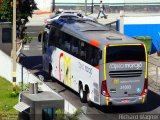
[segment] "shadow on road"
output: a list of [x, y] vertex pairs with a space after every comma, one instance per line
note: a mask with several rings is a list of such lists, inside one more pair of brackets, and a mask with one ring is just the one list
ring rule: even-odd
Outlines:
[[[106, 113], [136, 113], [147, 112], [152, 111], [159, 107], [160, 107], [160, 95], [159, 95], [154, 92], [150, 90], [148, 92], [148, 100], [146, 104], [142, 105], [126, 106], [108, 106], [110, 107], [94, 105], [94, 107], [93, 108], [99, 110], [100, 111], [105, 114]], [[70, 91], [79, 98], [77, 93], [72, 90], [63, 84], [55, 80], [49, 76], [46, 72], [42, 71], [42, 56], [28, 56], [30, 57], [25, 57], [21, 59], [21, 64], [28, 69], [33, 70], [35, 70], [34, 73], [37, 76], [42, 75], [44, 78], [44, 82], [56, 82], [60, 84], [64, 87], [62, 90], [58, 90], [57, 92], [65, 92], [63, 91], [68, 90]], [[89, 108], [89, 109], [93, 109], [91, 108]], [[87, 104], [82, 104], [85, 105]]]
[[30, 70], [38, 70], [42, 69], [42, 56], [24, 56], [26, 57], [21, 57], [20, 62], [23, 66]]

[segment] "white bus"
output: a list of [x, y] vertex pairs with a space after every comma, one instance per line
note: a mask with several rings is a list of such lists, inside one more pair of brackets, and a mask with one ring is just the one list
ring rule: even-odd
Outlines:
[[66, 21], [58, 20], [53, 22], [50, 29], [49, 35], [43, 39], [43, 69], [49, 73], [53, 77], [59, 81], [63, 83], [75, 91], [79, 93], [80, 99], [83, 102], [88, 102], [89, 106], [93, 103], [100, 105], [126, 105], [141, 104], [145, 103], [147, 95], [148, 79], [148, 57], [145, 45], [141, 42], [123, 35], [118, 32], [114, 30], [109, 29], [105, 26], [91, 21], [75, 20], [70, 20]]

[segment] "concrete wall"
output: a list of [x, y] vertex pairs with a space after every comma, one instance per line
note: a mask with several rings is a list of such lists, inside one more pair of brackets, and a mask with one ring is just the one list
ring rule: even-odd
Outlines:
[[[104, 4], [106, 7], [106, 11], [108, 12], [117, 13], [121, 10], [124, 10], [130, 12], [140, 12], [138, 11], [147, 12], [151, 12], [160, 11], [160, 0], [102, 0]], [[55, 1], [55, 8], [57, 9], [61, 8], [66, 9], [76, 9], [85, 10], [85, 0], [52, 0], [35, 0], [40, 11], [52, 11], [52, 9], [54, 1]], [[93, 1], [94, 8], [94, 12], [98, 12], [99, 8], [99, 6], [100, 0], [91, 0], [87, 0], [87, 11], [90, 12], [91, 10], [92, 1]]]
[[35, 0], [36, 4], [37, 2], [37, 7], [38, 7], [40, 11], [51, 11], [52, 9], [53, 0]]
[[[59, 96], [59, 94], [58, 94], [51, 89], [44, 83], [41, 81], [34, 75], [24, 67], [21, 64], [17, 63], [17, 80], [16, 82], [17, 84], [21, 82], [26, 83], [30, 82], [31, 81], [36, 81], [42, 83], [39, 86], [42, 91], [48, 91], [52, 92], [57, 95]], [[11, 82], [12, 82], [12, 59], [2, 51], [0, 49], [0, 76], [4, 77], [5, 78]], [[77, 108], [72, 105], [72, 104], [65, 100], [65, 105], [64, 107], [66, 112], [73, 113], [76, 109]]]
[[[11, 30], [12, 26], [11, 23], [7, 22], [0, 22], [0, 49], [2, 50], [10, 56], [11, 55], [12, 43], [12, 28]], [[4, 29], [8, 29], [7, 31], [5, 30], [5, 35], [3, 32]], [[3, 36], [4, 38], [2, 38]], [[3, 41], [1, 40], [3, 39]]]

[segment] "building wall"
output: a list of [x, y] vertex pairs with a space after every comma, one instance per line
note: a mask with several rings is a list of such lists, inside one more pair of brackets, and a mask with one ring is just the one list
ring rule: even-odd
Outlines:
[[[103, 0], [104, 5], [113, 7], [111, 8], [113, 12], [117, 10], [119, 13], [119, 9], [123, 9], [124, 6], [130, 6], [130, 7], [129, 8], [125, 7], [126, 9], [130, 10], [130, 8], [131, 6], [131, 10], [133, 9], [137, 9], [137, 7], [135, 8], [134, 6], [139, 6], [138, 10], [139, 9], [143, 9], [141, 8], [150, 9], [150, 8], [146, 8], [146, 6], [144, 5], [151, 6], [151, 8], [155, 7], [156, 7], [156, 10], [154, 11], [157, 11], [157, 5], [159, 10], [160, 8], [159, 9], [160, 1], [160, 0]], [[84, 9], [85, 1], [86, 0], [35, 0], [35, 2], [36, 2], [39, 9], [39, 10], [44, 11], [52, 11], [53, 3], [55, 2], [56, 9], [60, 8], [71, 9], [79, 9], [83, 10]], [[98, 4], [99, 6], [99, 1], [101, 0], [87, 0], [87, 6], [90, 7], [92, 4], [93, 1], [94, 9], [97, 9]], [[152, 7], [152, 4], [153, 5], [155, 6]], [[91, 8], [87, 8], [89, 9]]]
[[[102, 0], [104, 4], [118, 5], [127, 4], [160, 4], [160, 0]], [[73, 0], [75, 1], [67, 0], [55, 0], [55, 3], [58, 5], [63, 5], [61, 4], [66, 5], [77, 4], [78, 5], [86, 3], [85, 2], [85, 0]], [[100, 0], [94, 0], [87, 0], [87, 3], [92, 3], [92, 2], [93, 1], [94, 4], [95, 2], [95, 4], [99, 3]]]
[[40, 11], [51, 11], [52, 10], [53, 0], [35, 0], [36, 4], [37, 2], [37, 7], [38, 7]]
[[[119, 26], [121, 26], [119, 30], [121, 32], [128, 36], [132, 37], [139, 36], [150, 36], [152, 39], [152, 50], [151, 52], [153, 53], [160, 50], [160, 21], [159, 22], [160, 16], [156, 15], [149, 15], [147, 16], [124, 16], [123, 19], [120, 19], [122, 24]], [[123, 28], [123, 30], [120, 29]]]

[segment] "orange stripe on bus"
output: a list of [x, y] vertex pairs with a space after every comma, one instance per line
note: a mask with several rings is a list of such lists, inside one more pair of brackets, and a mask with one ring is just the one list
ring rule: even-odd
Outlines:
[[99, 42], [98, 41], [93, 39], [92, 41], [91, 39], [89, 43], [94, 46], [97, 47], [99, 46]]
[[95, 66], [95, 68], [100, 69], [100, 68], [99, 64], [98, 66]]

